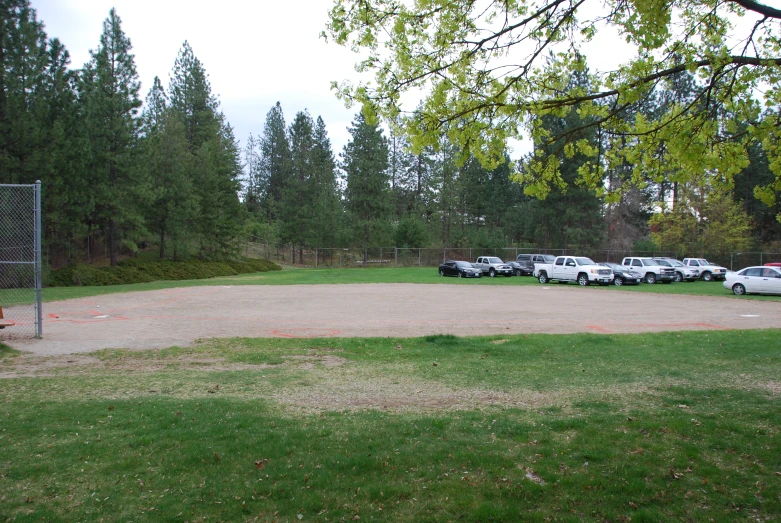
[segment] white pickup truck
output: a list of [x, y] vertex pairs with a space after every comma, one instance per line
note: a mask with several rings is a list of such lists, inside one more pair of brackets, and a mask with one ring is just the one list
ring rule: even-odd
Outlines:
[[575, 281], [582, 286], [586, 286], [592, 283], [598, 283], [602, 285], [608, 285], [613, 281], [614, 277], [612, 270], [608, 267], [598, 265], [590, 259], [585, 257], [569, 256], [558, 256], [553, 263], [535, 263], [535, 267], [534, 276], [543, 284], [553, 281], [564, 282]]

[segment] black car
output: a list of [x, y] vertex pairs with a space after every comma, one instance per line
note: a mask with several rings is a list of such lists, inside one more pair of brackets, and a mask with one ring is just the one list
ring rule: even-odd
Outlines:
[[521, 275], [533, 275], [535, 263], [542, 263], [553, 264], [556, 257], [548, 254], [518, 254], [515, 262], [521, 266]]
[[464, 261], [458, 261], [448, 260], [439, 266], [439, 274], [442, 276], [456, 276], [460, 278], [465, 277], [474, 277], [479, 278], [483, 275], [481, 269], [473, 267], [471, 263]]
[[613, 284], [617, 286], [628, 285], [635, 285], [640, 283], [643, 279], [643, 275], [633, 270], [629, 267], [614, 263], [602, 262], [597, 264], [611, 268], [614, 274]]
[[513, 274], [517, 276], [528, 275], [533, 274], [533, 267], [530, 273], [528, 267], [516, 261], [510, 261], [508, 262], [503, 262], [507, 265], [511, 266], [513, 270]]

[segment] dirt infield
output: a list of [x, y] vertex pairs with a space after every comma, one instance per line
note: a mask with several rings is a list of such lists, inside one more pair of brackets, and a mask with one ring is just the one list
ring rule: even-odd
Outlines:
[[397, 284], [355, 284], [345, 285], [244, 286], [194, 287], [109, 295], [44, 304], [43, 340], [14, 339], [12, 327], [0, 332], [0, 339], [14, 348], [42, 355], [83, 353], [106, 348], [148, 349], [191, 345], [196, 339], [221, 337], [412, 337], [433, 334], [478, 335], [532, 333], [629, 333], [676, 330], [710, 330], [760, 328], [781, 328], [781, 301], [756, 301], [730, 298], [639, 293], [583, 288], [571, 285], [498, 287], [492, 286]]

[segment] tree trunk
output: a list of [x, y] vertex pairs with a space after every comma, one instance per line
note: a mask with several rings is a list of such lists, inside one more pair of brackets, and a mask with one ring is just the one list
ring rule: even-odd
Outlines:
[[115, 222], [113, 219], [109, 219], [109, 244], [110, 262], [112, 267], [117, 266], [118, 260], [118, 251], [116, 243], [116, 231]]

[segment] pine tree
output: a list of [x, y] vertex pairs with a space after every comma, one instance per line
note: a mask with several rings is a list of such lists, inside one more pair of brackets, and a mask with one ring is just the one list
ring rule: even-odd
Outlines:
[[261, 179], [260, 164], [259, 141], [250, 134], [243, 152], [243, 159], [246, 171], [246, 176], [244, 186], [244, 205], [248, 212], [253, 216], [258, 216], [261, 212], [261, 202], [264, 202], [266, 188]]
[[41, 24], [37, 19], [27, 0], [9, 0], [0, 4], [0, 183], [33, 183], [35, 179], [41, 176], [40, 170], [45, 161], [47, 142], [47, 130], [39, 119], [37, 112], [45, 106], [46, 101], [41, 91], [47, 70], [48, 60], [46, 37]]
[[279, 205], [279, 216], [282, 227], [282, 239], [292, 245], [293, 251], [292, 260], [295, 264], [295, 246], [299, 245], [299, 262], [303, 262], [301, 255], [302, 245], [309, 244], [311, 237], [311, 228], [315, 218], [313, 210], [315, 195], [315, 185], [312, 176], [312, 161], [314, 144], [313, 135], [313, 123], [310, 115], [305, 111], [297, 113], [288, 133], [291, 150], [290, 174], [282, 188], [282, 193]]
[[391, 203], [388, 171], [388, 150], [387, 141], [379, 127], [368, 122], [363, 114], [359, 112], [349, 129], [352, 138], [345, 147], [342, 156], [342, 167], [346, 175], [346, 207], [349, 214], [355, 240], [359, 242], [364, 249], [364, 263], [366, 263], [366, 248], [380, 245], [390, 238]]
[[158, 77], [155, 77], [153, 86], [147, 97], [143, 116], [144, 124], [143, 150], [144, 154], [144, 167], [150, 176], [151, 194], [150, 203], [146, 215], [150, 230], [159, 236], [159, 258], [165, 258], [168, 239], [173, 245], [172, 253], [174, 261], [178, 259], [181, 249], [186, 247], [181, 240], [188, 235], [188, 227], [192, 222], [198, 207], [190, 174], [194, 160], [187, 143], [184, 125], [176, 112], [168, 108], [166, 94]]
[[207, 74], [201, 62], [194, 54], [192, 47], [185, 41], [175, 62], [169, 86], [169, 100], [171, 109], [178, 113], [184, 125], [187, 141], [192, 151], [197, 151], [205, 142], [215, 138], [220, 132], [220, 123], [217, 99], [213, 96]]
[[219, 103], [212, 93], [208, 77], [201, 62], [194, 54], [189, 44], [185, 42], [176, 60], [169, 88], [169, 108], [183, 124], [185, 140], [194, 159], [194, 164], [188, 175], [193, 189], [191, 198], [198, 206], [190, 229], [200, 257], [218, 258], [234, 255], [238, 247], [237, 240], [240, 234], [243, 217], [239, 196], [242, 172], [239, 148], [232, 129], [219, 109]]
[[259, 174], [260, 182], [265, 188], [266, 198], [263, 203], [269, 220], [277, 220], [277, 208], [281, 200], [283, 187], [288, 179], [291, 159], [290, 147], [283, 112], [280, 104], [278, 101], [267, 114], [263, 134], [260, 139], [260, 163]]
[[318, 116], [313, 133], [313, 144], [311, 165], [314, 187], [313, 218], [311, 240], [316, 246], [324, 246], [331, 247], [335, 246], [342, 224], [342, 216], [343, 212], [339, 188], [336, 177], [336, 164], [324, 120]]
[[139, 125], [138, 113], [141, 102], [138, 96], [140, 85], [129, 40], [121, 29], [121, 21], [114, 8], [104, 22], [99, 48], [91, 53], [91, 61], [85, 66], [82, 76], [87, 131], [90, 145], [88, 165], [95, 195], [95, 220], [106, 232], [112, 266], [117, 264], [120, 244], [132, 239], [134, 233], [141, 234], [143, 218], [140, 212], [140, 203], [144, 190], [136, 168], [135, 159]]

